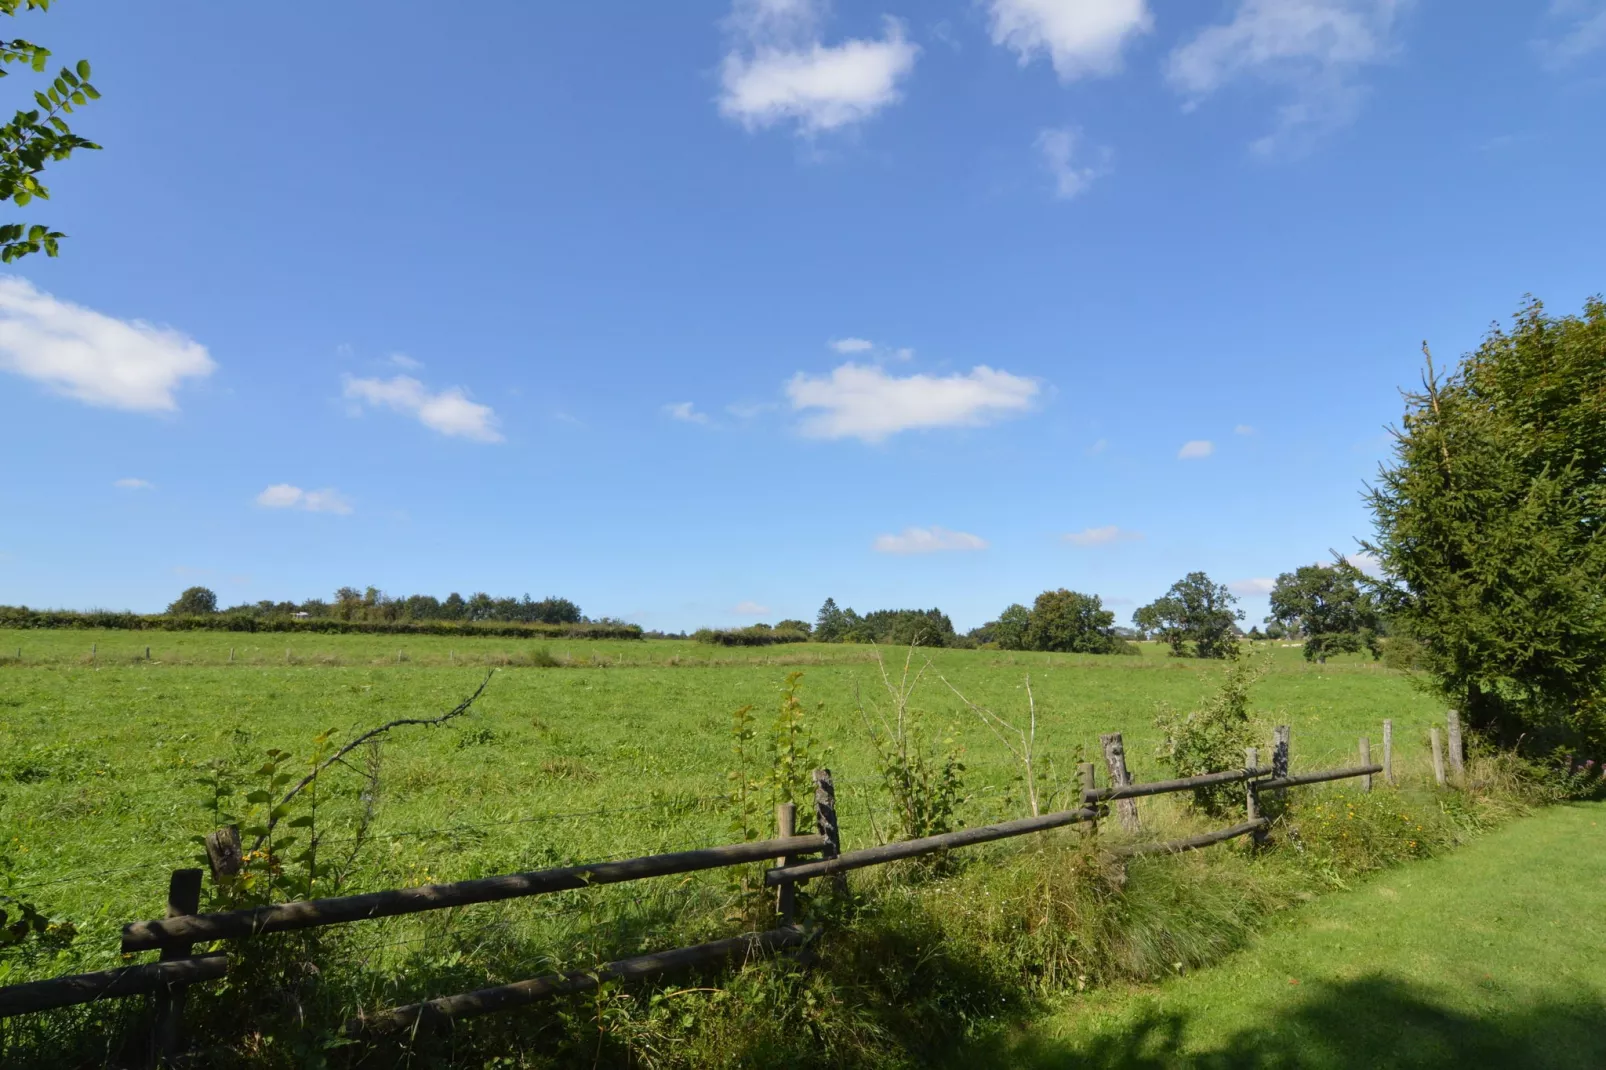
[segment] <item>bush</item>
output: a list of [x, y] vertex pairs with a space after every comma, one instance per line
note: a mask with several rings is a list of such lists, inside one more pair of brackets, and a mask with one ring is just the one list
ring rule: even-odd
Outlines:
[[[1164, 735], [1157, 756], [1179, 779], [1208, 773], [1243, 768], [1246, 748], [1256, 739], [1248, 714], [1249, 689], [1270, 668], [1268, 655], [1235, 661], [1229, 668], [1219, 691], [1196, 710], [1184, 714], [1165, 703], [1161, 705], [1155, 722]], [[1210, 813], [1224, 816], [1243, 806], [1243, 787], [1235, 783], [1194, 789], [1195, 804]]]
[[810, 635], [801, 631], [772, 629], [767, 626], [751, 626], [741, 629], [700, 629], [692, 635], [696, 642], [726, 646], [761, 646], [807, 642]]

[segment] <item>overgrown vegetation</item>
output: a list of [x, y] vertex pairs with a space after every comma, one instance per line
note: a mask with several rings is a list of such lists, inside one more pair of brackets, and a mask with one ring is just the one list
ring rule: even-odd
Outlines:
[[217, 631], [247, 633], [374, 634], [428, 636], [625, 639], [641, 639], [643, 630], [637, 625], [620, 622], [588, 622], [558, 624], [402, 619], [392, 620], [343, 619], [331, 617], [255, 616], [229, 612], [198, 616], [144, 615], [129, 612], [37, 610], [24, 606], [0, 606], [0, 627], [23, 629], [98, 629], [176, 631]]
[[[1155, 723], [1164, 735], [1156, 755], [1176, 779], [1244, 767], [1246, 748], [1269, 735], [1264, 727], [1251, 723], [1249, 700], [1251, 687], [1264, 676], [1270, 663], [1264, 654], [1246, 658], [1234, 657], [1219, 690], [1196, 709], [1185, 712], [1162, 702]], [[1207, 813], [1221, 815], [1243, 807], [1243, 787], [1238, 784], [1205, 786], [1193, 790], [1195, 804]]]

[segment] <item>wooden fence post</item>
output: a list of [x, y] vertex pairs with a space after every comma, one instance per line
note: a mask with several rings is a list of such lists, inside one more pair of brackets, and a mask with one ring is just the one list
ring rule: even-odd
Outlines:
[[[1369, 737], [1362, 735], [1359, 739], [1359, 753], [1361, 766], [1371, 767], [1371, 750]], [[1371, 792], [1373, 785], [1373, 777], [1371, 773], [1362, 775], [1362, 792]]]
[[1382, 759], [1384, 782], [1391, 786], [1395, 786], [1395, 781], [1392, 768], [1392, 719], [1383, 719], [1383, 754]]
[[[841, 849], [840, 836], [833, 777], [829, 768], [813, 769], [812, 777], [815, 787], [815, 810], [816, 832], [828, 841], [820, 854], [822, 859], [833, 859], [839, 856]], [[843, 891], [846, 886], [846, 874], [835, 874], [829, 882], [834, 891]]]
[[[1096, 773], [1094, 764], [1090, 762], [1083, 762], [1078, 765], [1081, 788], [1084, 793], [1096, 789]], [[1091, 834], [1097, 834], [1097, 818], [1095, 817], [1087, 823]], [[1088, 805], [1084, 796], [1076, 802], [1078, 807], [1084, 807]], [[1096, 805], [1092, 808], [1096, 815], [1098, 809]]]
[[[778, 886], [776, 908], [779, 921], [782, 926], [792, 926], [795, 907], [795, 883], [789, 882]], [[795, 829], [796, 807], [795, 803], [787, 802], [776, 805], [776, 814], [777, 836], [783, 838], [793, 836]], [[790, 863], [790, 857], [783, 856], [775, 861], [777, 866], [784, 867]]]
[[1445, 771], [1443, 753], [1438, 726], [1431, 726], [1430, 735], [1433, 767], [1436, 784], [1441, 788], [1446, 785]]
[[1465, 757], [1461, 723], [1458, 711], [1449, 709], [1446, 714], [1450, 773], [1458, 786], [1465, 787]]
[[[182, 1021], [186, 992], [185, 986], [174, 984], [158, 990], [154, 999], [154, 1010], [152, 1064], [158, 1067], [176, 1067], [182, 1043]], [[167, 917], [192, 916], [199, 912], [202, 872], [199, 868], [178, 869], [171, 873], [167, 901]], [[193, 955], [193, 944], [177, 943], [162, 947], [159, 960], [165, 962], [188, 958]]]
[[[1246, 804], [1246, 820], [1251, 821], [1260, 820], [1261, 814], [1257, 791], [1257, 782], [1252, 778], [1245, 778]], [[1258, 769], [1258, 748], [1252, 746], [1245, 749], [1245, 769]], [[1264, 828], [1255, 830], [1251, 842], [1258, 847], [1266, 842], [1266, 832]]]
[[[1127, 787], [1132, 783], [1125, 759], [1123, 739], [1119, 732], [1100, 736], [1110, 781], [1113, 787]], [[1120, 799], [1114, 804], [1123, 829], [1133, 833], [1139, 831], [1140, 825], [1135, 799]]]
[[151, 659], [151, 648], [148, 644], [145, 649], [145, 660], [150, 661]]

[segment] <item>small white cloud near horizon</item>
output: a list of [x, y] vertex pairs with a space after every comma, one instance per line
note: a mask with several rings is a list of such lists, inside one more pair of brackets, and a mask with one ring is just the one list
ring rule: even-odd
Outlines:
[[721, 64], [721, 92], [717, 102], [721, 114], [752, 131], [792, 122], [801, 136], [810, 137], [864, 121], [901, 99], [900, 83], [910, 75], [920, 49], [906, 39], [902, 22], [890, 17], [884, 18], [881, 38], [854, 38], [829, 47], [823, 42], [820, 24], [828, 10], [826, 0], [736, 0], [726, 24], [732, 43]]
[[1235, 426], [1234, 430], [1234, 434], [1241, 436], [1251, 436], [1257, 433], [1253, 426], [1245, 424], [1240, 424]]
[[1269, 595], [1275, 586], [1275, 580], [1271, 578], [1257, 577], [1230, 581], [1227, 585], [1228, 589], [1235, 594], [1248, 597], [1253, 597]]
[[709, 416], [705, 413], [696, 411], [692, 401], [666, 404], [662, 410], [674, 420], [707, 426], [709, 423]]
[[989, 0], [992, 43], [1015, 51], [1022, 67], [1046, 54], [1062, 84], [1082, 77], [1109, 75], [1122, 70], [1122, 52], [1131, 40], [1151, 30], [1154, 22], [1145, 0]]
[[388, 380], [348, 377], [344, 378], [344, 396], [348, 399], [411, 416], [430, 429], [449, 437], [460, 437], [484, 443], [503, 442], [496, 415], [491, 407], [471, 401], [462, 387], [450, 387], [432, 394], [419, 379], [400, 374]]
[[1226, 85], [1247, 77], [1286, 88], [1291, 98], [1278, 109], [1272, 131], [1251, 143], [1251, 149], [1262, 156], [1286, 147], [1303, 148], [1314, 138], [1348, 123], [1358, 115], [1366, 92], [1358, 77], [1363, 68], [1390, 60], [1397, 48], [1393, 38], [1397, 21], [1412, 0], [1239, 0], [1230, 22], [1210, 25], [1171, 52], [1166, 65], [1166, 80], [1185, 98], [1185, 110], [1191, 110]]
[[1214, 453], [1214, 443], [1208, 440], [1190, 440], [1180, 448], [1177, 455], [1178, 459], [1189, 460], [1208, 458]]
[[1108, 545], [1123, 542], [1143, 540], [1144, 536], [1141, 532], [1121, 528], [1115, 525], [1108, 525], [1099, 527], [1090, 527], [1078, 532], [1068, 533], [1062, 536], [1062, 540], [1075, 546], [1088, 547]]
[[129, 477], [114, 480], [114, 487], [127, 490], [147, 490], [154, 489], [154, 483], [141, 478]]
[[874, 348], [874, 343], [865, 339], [854, 337], [846, 337], [844, 338], [830, 340], [827, 344], [834, 351], [841, 354], [850, 354], [868, 351]]
[[769, 613], [770, 609], [766, 606], [753, 601], [742, 601], [735, 606], [732, 611], [735, 615], [750, 616], [761, 616]]
[[187, 380], [205, 379], [217, 368], [206, 347], [173, 328], [155, 326], [142, 320], [121, 320], [57, 298], [34, 287], [29, 281], [15, 276], [0, 276], [0, 368], [42, 384], [47, 390], [89, 405], [135, 412], [172, 412], [178, 409], [175, 393]]
[[342, 515], [353, 513], [353, 508], [348, 499], [335, 489], [330, 488], [308, 491], [294, 485], [282, 483], [268, 486], [256, 498], [256, 504], [264, 508], [281, 509], [294, 509], [310, 512], [324, 512]]
[[849, 363], [836, 367], [828, 376], [810, 376], [799, 372], [784, 388], [794, 411], [805, 413], [799, 429], [805, 436], [826, 439], [855, 438], [874, 444], [902, 431], [948, 427], [977, 427], [1029, 410], [1040, 389], [1036, 381], [979, 364], [969, 372], [940, 377], [918, 374], [902, 377], [890, 375], [881, 367]]
[[1100, 163], [1079, 165], [1075, 160], [1080, 134], [1074, 127], [1043, 129], [1038, 135], [1035, 146], [1043, 158], [1044, 165], [1054, 180], [1054, 197], [1063, 200], [1071, 199], [1086, 191], [1096, 179], [1108, 173], [1108, 165], [1111, 154], [1107, 148], [1099, 151]]
[[885, 534], [877, 536], [872, 547], [878, 553], [904, 554], [918, 554], [955, 551], [978, 551], [987, 549], [988, 544], [986, 540], [974, 534], [948, 530], [937, 525], [927, 528], [909, 527], [899, 534]]

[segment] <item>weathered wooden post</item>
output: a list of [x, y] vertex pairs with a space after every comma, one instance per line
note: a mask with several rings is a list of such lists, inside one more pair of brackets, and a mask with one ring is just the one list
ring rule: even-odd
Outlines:
[[231, 646], [228, 660], [231, 665], [235, 659], [235, 648]]
[[[792, 925], [795, 908], [795, 882], [786, 882], [777, 886], [777, 914], [781, 925], [786, 926]], [[795, 833], [796, 805], [790, 802], [777, 804], [776, 813], [777, 836], [781, 838], [792, 837]], [[786, 867], [792, 860], [788, 857], [782, 857], [776, 860], [776, 866]]]
[[239, 874], [243, 866], [243, 853], [238, 827], [232, 825], [208, 833], [204, 838], [204, 844], [214, 881], [221, 884], [226, 882]]
[[1395, 785], [1395, 781], [1392, 768], [1392, 719], [1384, 719], [1383, 724], [1383, 754], [1382, 758], [1383, 770], [1383, 776], [1385, 783], [1391, 786]]
[[1458, 786], [1465, 787], [1466, 783], [1465, 770], [1465, 757], [1461, 721], [1457, 710], [1448, 710], [1446, 714], [1450, 773]]
[[[1077, 804], [1078, 808], [1087, 807], [1088, 805], [1085, 793], [1096, 790], [1096, 773], [1094, 764], [1090, 762], [1083, 762], [1078, 765], [1080, 783], [1083, 794]], [[1097, 834], [1097, 820], [1096, 816], [1087, 822], [1087, 830], [1089, 834]], [[1092, 805], [1093, 812], [1097, 814], [1098, 806]]]
[[[1370, 768], [1372, 764], [1371, 759], [1371, 750], [1369, 737], [1362, 735], [1359, 739], [1359, 753], [1361, 766]], [[1361, 776], [1363, 792], [1371, 792], [1373, 785], [1373, 775], [1369, 772]]]
[[[827, 842], [821, 853], [822, 860], [836, 858], [840, 853], [840, 834], [832, 773], [828, 767], [813, 770], [812, 776], [815, 787], [815, 810], [816, 830]], [[846, 874], [836, 874], [830, 880], [832, 888], [839, 891], [845, 888]]]
[[[1246, 805], [1246, 820], [1255, 822], [1262, 817], [1257, 792], [1257, 784], [1253, 777], [1245, 777]], [[1258, 768], [1258, 748], [1252, 746], [1245, 749], [1245, 770], [1253, 770]], [[1263, 845], [1267, 839], [1265, 828], [1255, 830], [1252, 836], [1252, 843], [1257, 846]]]
[[149, 661], [153, 659], [151, 659], [151, 648], [148, 644], [145, 649], [145, 660]]
[[[1100, 736], [1111, 786], [1117, 788], [1130, 786], [1132, 782], [1126, 763], [1124, 752], [1124, 744], [1120, 732]], [[1135, 799], [1116, 799], [1115, 808], [1123, 829], [1130, 832], [1139, 832], [1140, 824]]]
[[1443, 753], [1438, 726], [1430, 726], [1430, 736], [1433, 768], [1436, 784], [1441, 788], [1446, 785], [1445, 771]]
[[[172, 984], [156, 991], [154, 1001], [152, 1064], [159, 1067], [176, 1067], [182, 1044], [182, 1021], [186, 992], [185, 985]], [[167, 901], [167, 917], [192, 916], [199, 912], [202, 872], [199, 868], [178, 869], [171, 873]], [[193, 953], [193, 945], [188, 942], [163, 946], [159, 958], [163, 962], [189, 958]]]

